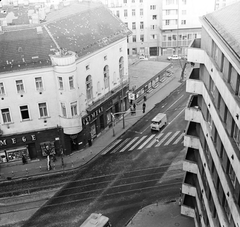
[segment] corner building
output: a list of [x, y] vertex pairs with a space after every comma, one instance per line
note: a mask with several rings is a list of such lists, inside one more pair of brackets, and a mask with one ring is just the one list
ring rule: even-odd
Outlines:
[[[13, 22], [14, 26], [5, 20], [4, 26], [0, 26], [0, 146], [1, 162], [21, 161], [21, 155], [25, 154], [30, 160], [46, 156], [46, 149], [50, 147], [58, 154], [62, 153], [69, 154], [80, 149], [99, 135], [102, 131], [111, 126], [112, 121], [111, 114], [127, 110], [128, 106], [127, 92], [129, 83], [127, 53], [127, 36], [131, 33], [119, 19], [112, 15], [110, 11], [100, 3], [74, 2], [66, 5], [60, 3], [57, 7], [42, 4], [40, 8], [33, 4], [17, 5], [19, 14]], [[38, 12], [46, 10], [45, 17], [40, 20], [36, 13], [33, 20], [29, 16], [31, 12]], [[17, 12], [11, 5], [3, 6], [3, 10]]]
[[185, 118], [188, 122], [185, 134], [184, 141], [187, 151], [185, 159], [183, 163], [183, 169], [186, 173], [183, 181], [182, 188], [183, 197], [181, 207], [181, 214], [194, 218], [195, 226], [228, 227], [236, 227], [240, 226], [240, 130], [240, 22], [240, 4], [239, 2], [207, 15], [201, 18], [202, 28], [202, 32], [201, 39], [195, 39], [190, 45], [188, 52], [188, 61], [195, 64], [186, 85], [186, 91], [192, 94], [185, 112]]

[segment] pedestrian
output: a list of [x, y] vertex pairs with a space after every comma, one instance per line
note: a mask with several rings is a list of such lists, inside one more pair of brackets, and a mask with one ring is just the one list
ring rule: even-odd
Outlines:
[[143, 110], [143, 114], [144, 112], [145, 114], [146, 104], [144, 101], [142, 106]]
[[22, 155], [22, 163], [25, 164], [26, 164], [27, 161], [25, 156], [24, 155], [23, 153]]
[[145, 94], [144, 97], [144, 102], [146, 102], [147, 98]]
[[47, 155], [47, 166], [48, 170], [51, 170], [52, 169], [51, 164], [51, 160], [50, 155]]
[[134, 109], [132, 104], [130, 107], [131, 115], [135, 114], [134, 113]]

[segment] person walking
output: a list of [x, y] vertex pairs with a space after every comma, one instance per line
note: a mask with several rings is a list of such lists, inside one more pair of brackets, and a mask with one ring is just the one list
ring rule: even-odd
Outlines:
[[143, 114], [144, 112], [145, 114], [146, 104], [144, 101], [142, 106], [143, 110]]

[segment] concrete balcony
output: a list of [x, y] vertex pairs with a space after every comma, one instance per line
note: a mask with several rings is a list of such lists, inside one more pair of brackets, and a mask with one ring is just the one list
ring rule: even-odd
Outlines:
[[78, 116], [71, 118], [67, 118], [59, 116], [60, 120], [60, 125], [63, 129], [64, 133], [70, 135], [80, 133], [78, 132], [82, 131], [82, 127], [81, 118], [82, 117]]
[[197, 130], [197, 123], [193, 122], [189, 122], [188, 127], [187, 125], [186, 133], [184, 137], [184, 146], [189, 147], [196, 149], [199, 149], [199, 142]]
[[195, 39], [190, 43], [188, 50], [187, 60], [190, 62], [201, 63], [201, 64], [204, 63], [205, 53], [205, 51], [201, 49], [201, 39], [199, 38]]
[[190, 100], [188, 104], [188, 106], [185, 110], [185, 120], [190, 121], [197, 122], [195, 123], [200, 123], [201, 115], [201, 111], [197, 101], [198, 99], [198, 95], [193, 95]]
[[195, 204], [196, 202], [194, 197], [189, 195], [184, 195], [183, 200], [181, 207], [181, 214], [187, 216], [192, 217], [190, 218], [195, 218], [195, 210], [194, 212]]
[[203, 83], [199, 78], [199, 68], [194, 68], [191, 73], [188, 80], [186, 82], [186, 92], [192, 93], [195, 94], [202, 94], [202, 89]]
[[183, 161], [183, 170], [187, 172], [191, 172], [192, 173], [197, 174], [198, 170], [197, 161], [197, 156], [198, 150], [194, 149], [190, 147], [188, 147], [186, 155], [184, 160]]
[[58, 52], [54, 55], [50, 55], [51, 60], [53, 65], [56, 66], [67, 66], [72, 64], [75, 63], [76, 59], [76, 54], [74, 52], [70, 51], [62, 51], [62, 50]]
[[190, 173], [192, 172], [187, 172], [185, 175], [183, 184], [182, 185], [182, 193], [185, 194], [190, 195], [194, 197], [196, 196], [196, 190], [195, 181], [197, 180], [196, 178], [196, 174]]

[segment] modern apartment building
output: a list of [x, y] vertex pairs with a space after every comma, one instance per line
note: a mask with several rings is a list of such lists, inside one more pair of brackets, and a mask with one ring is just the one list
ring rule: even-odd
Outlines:
[[183, 163], [183, 169], [186, 173], [183, 181], [182, 188], [183, 198], [181, 208], [181, 213], [195, 219], [195, 226], [228, 227], [240, 227], [240, 22], [240, 1], [224, 8], [202, 17], [201, 21], [202, 25], [201, 39], [195, 39], [191, 44], [188, 51], [188, 61], [195, 64], [194, 68], [186, 84], [186, 91], [192, 94], [185, 112], [185, 119], [189, 122], [185, 132], [184, 143], [187, 149], [186, 157]]
[[216, 10], [220, 9], [224, 7], [232, 4], [239, 1], [240, 0], [215, 0], [215, 10]]
[[62, 153], [67, 154], [80, 149], [90, 141], [98, 136], [102, 131], [111, 126], [114, 114], [129, 109], [127, 93], [129, 85], [127, 53], [127, 36], [131, 33], [119, 19], [112, 15], [111, 11], [100, 3], [74, 2], [66, 5], [61, 3], [53, 5], [49, 4], [30, 4], [26, 2], [14, 6], [10, 4], [3, 6], [0, 12], [1, 19], [0, 34], [0, 156], [2, 161], [16, 161], [21, 160], [21, 155], [24, 154], [31, 159], [41, 158], [49, 147], [58, 154]]

